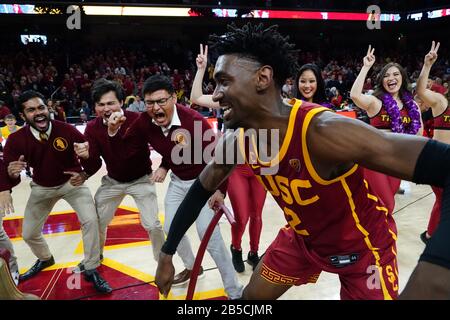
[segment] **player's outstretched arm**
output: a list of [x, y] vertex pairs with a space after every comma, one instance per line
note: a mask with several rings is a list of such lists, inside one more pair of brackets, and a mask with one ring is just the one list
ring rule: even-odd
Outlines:
[[450, 173], [450, 145], [418, 136], [382, 132], [360, 121], [344, 117], [327, 111], [313, 117], [307, 133], [307, 146], [318, 175], [327, 180], [334, 178], [355, 163], [359, 164], [367, 168], [406, 180], [421, 184], [427, 184], [443, 188]]
[[370, 169], [411, 181], [413, 178], [417, 160], [428, 139], [421, 137], [383, 132], [372, 127], [361, 121], [344, 117], [330, 112], [322, 112], [312, 118], [307, 134], [307, 145], [313, 162], [319, 175], [326, 180], [334, 178], [339, 168], [348, 168], [355, 163], [359, 164]]
[[166, 241], [161, 249], [158, 265], [155, 278], [155, 282], [158, 287], [160, 292], [166, 297], [169, 293], [174, 277], [174, 269], [172, 261], [172, 257], [175, 252], [177, 247], [183, 236], [189, 228], [195, 221], [206, 203], [211, 196], [220, 185], [227, 177], [232, 170], [234, 166], [221, 165], [214, 163], [210, 163], [202, 172], [199, 178], [197, 178], [189, 190], [186, 196], [180, 205], [171, 224]]
[[[223, 164], [216, 159], [207, 165], [192, 185], [189, 190], [184, 199], [178, 208], [170, 227], [166, 241], [161, 249], [155, 280], [160, 292], [165, 296], [169, 293], [174, 277], [174, 269], [172, 261], [172, 257], [175, 252], [177, 247], [183, 236], [189, 228], [195, 221], [208, 200], [231, 173], [235, 166], [234, 164]], [[228, 138], [230, 143], [233, 144], [234, 135], [224, 135], [220, 140], [216, 150], [221, 149], [226, 150], [226, 144], [223, 140]]]

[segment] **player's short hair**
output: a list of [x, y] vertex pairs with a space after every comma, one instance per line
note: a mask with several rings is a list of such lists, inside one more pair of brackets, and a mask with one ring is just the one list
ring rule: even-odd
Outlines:
[[297, 56], [297, 50], [294, 50], [295, 44], [289, 43], [289, 36], [282, 36], [278, 31], [278, 25], [273, 25], [265, 29], [262, 23], [254, 25], [251, 23], [247, 23], [241, 29], [233, 23], [228, 26], [228, 32], [220, 36], [215, 34], [211, 35], [209, 43], [211, 48], [218, 56], [228, 54], [236, 55], [257, 61], [262, 65], [268, 65], [272, 67], [273, 71], [273, 76], [276, 84], [280, 89], [288, 77], [295, 76], [298, 69]]
[[121, 86], [118, 82], [108, 80], [104, 78], [103, 78], [96, 80], [93, 85], [91, 94], [93, 99], [94, 103], [98, 103], [103, 95], [111, 91], [113, 91], [115, 94], [119, 102], [122, 102], [124, 99], [124, 94], [123, 90]]

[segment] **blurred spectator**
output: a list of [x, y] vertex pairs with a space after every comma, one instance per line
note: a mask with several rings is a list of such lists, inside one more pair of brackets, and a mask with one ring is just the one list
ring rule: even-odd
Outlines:
[[340, 93], [339, 89], [335, 88], [337, 87], [333, 87], [330, 89], [331, 97], [330, 101], [334, 108], [335, 109], [341, 109], [341, 103], [343, 98], [341, 94]]
[[5, 126], [5, 122], [4, 120], [7, 115], [11, 114], [11, 110], [8, 107], [4, 101], [0, 100], [0, 127], [1, 127]]
[[136, 99], [133, 103], [131, 103], [127, 109], [128, 111], [137, 112], [142, 112], [146, 111], [145, 103], [142, 101], [140, 96], [138, 95], [137, 94]]
[[445, 95], [446, 90], [444, 86], [442, 84], [442, 79], [438, 77], [437, 76], [434, 80], [432, 87], [431, 85], [431, 90], [441, 94]]
[[81, 78], [80, 81], [80, 98], [83, 100], [91, 102], [90, 92], [92, 84], [92, 82], [89, 78], [88, 74], [84, 72], [82, 80]]
[[17, 131], [20, 127], [16, 125], [16, 118], [13, 114], [9, 114], [5, 116], [4, 120], [6, 125], [5, 126], [1, 128], [1, 135], [3, 139], [7, 139], [11, 133], [13, 133]]
[[287, 78], [289, 79], [286, 79], [285, 83], [282, 88], [282, 93], [283, 97], [288, 98], [292, 98], [293, 96], [293, 79], [291, 78]]
[[49, 99], [48, 98], [47, 105], [49, 112], [49, 116], [51, 120], [55, 120], [56, 119], [56, 115], [57, 113], [55, 109], [54, 108], [54, 104], [55, 104], [53, 100]]
[[365, 82], [363, 88], [363, 93], [365, 93], [369, 91], [369, 90], [373, 90], [372, 79], [369, 77], [368, 77]]
[[135, 85], [130, 76], [128, 75], [127, 74], [123, 83], [123, 87], [125, 94], [125, 96], [129, 96], [133, 94], [134, 94]]
[[86, 101], [82, 101], [81, 104], [81, 108], [80, 113], [84, 113], [88, 118], [91, 116], [91, 109]]

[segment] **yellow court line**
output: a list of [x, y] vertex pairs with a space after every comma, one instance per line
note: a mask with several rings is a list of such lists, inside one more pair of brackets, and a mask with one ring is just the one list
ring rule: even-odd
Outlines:
[[134, 207], [124, 206], [126, 205], [122, 205], [117, 208], [123, 209], [134, 212], [138, 213], [140, 211], [136, 208]]
[[[76, 212], [73, 210], [68, 210], [66, 211], [61, 211], [51, 212], [49, 215], [49, 216], [60, 215], [68, 214]], [[7, 220], [23, 219], [25, 217], [22, 215], [18, 216], [7, 217], [3, 218], [4, 221]]]
[[[152, 243], [148, 240], [143, 240], [145, 241], [138, 241], [129, 243], [113, 245], [106, 246], [104, 247], [104, 251], [108, 251], [121, 249], [130, 248], [140, 247], [149, 245]], [[83, 241], [81, 240], [77, 246], [74, 252], [76, 254], [83, 254]]]
[[[141, 271], [112, 259], [104, 258], [102, 265], [104, 265], [143, 282], [152, 282], [155, 280], [155, 276]], [[210, 290], [195, 293], [193, 299], [196, 300], [201, 300], [215, 298], [223, 296], [227, 296], [223, 288], [219, 289]], [[74, 267], [80, 262], [78, 261], [73, 262], [59, 263], [44, 269], [44, 271], [48, 271], [69, 268]], [[170, 292], [167, 299], [164, 299], [162, 295], [160, 295], [160, 300], [184, 300], [186, 297], [186, 295], [179, 295], [175, 296], [172, 292]], [[20, 273], [22, 274], [28, 270], [27, 268], [21, 268]], [[149, 283], [149, 285], [155, 286], [155, 283]], [[57, 275], [55, 273], [53, 276]]]
[[[151, 282], [155, 280], [154, 276], [143, 272], [112, 259], [105, 258], [102, 263], [104, 265], [128, 275], [144, 282]], [[223, 288], [219, 288], [221, 289], [217, 289], [194, 293], [193, 300], [198, 300], [209, 299], [223, 296], [227, 296]], [[185, 300], [186, 295], [181, 295], [175, 296], [171, 291], [166, 299], [160, 294], [160, 300]], [[148, 285], [156, 286], [153, 282]]]
[[[155, 276], [145, 273], [134, 268], [121, 263], [115, 260], [107, 258], [104, 258], [102, 264], [130, 276], [135, 278], [144, 282], [150, 282], [155, 280]], [[155, 285], [153, 284], [149, 284], [153, 286]]]
[[[60, 269], [73, 267], [77, 265], [80, 261], [75, 261], [77, 262], [73, 262], [61, 263], [55, 264], [49, 267], [44, 269], [44, 271], [48, 271]], [[29, 269], [27, 268], [21, 268], [20, 271], [21, 274], [26, 272]]]
[[[74, 230], [72, 231], [63, 232], [48, 234], [43, 234], [44, 238], [50, 238], [54, 237], [70, 235], [82, 233], [81, 232], [80, 230]], [[19, 241], [24, 239], [21, 237], [17, 237], [15, 238], [14, 238], [9, 239], [13, 242]]]
[[[207, 291], [199, 292], [194, 293], [193, 300], [203, 300], [215, 298], [223, 296], [227, 296], [223, 288], [219, 289], [216, 289]], [[187, 295], [181, 295], [177, 296], [169, 294], [168, 298], [163, 300], [185, 300]]]
[[104, 248], [105, 251], [121, 249], [128, 248], [139, 247], [143, 246], [147, 246], [151, 244], [151, 241], [147, 240], [143, 240], [145, 241], [140, 241], [123, 244], [121, 244], [106, 246]]
[[[64, 211], [58, 211], [52, 212], [48, 215], [51, 216], [58, 215], [62, 215], [66, 214], [75, 213], [75, 211], [73, 210], [66, 210]], [[123, 209], [134, 212], [138, 213], [140, 211], [136, 208], [134, 207], [124, 206], [126, 205], [121, 205], [117, 208]], [[22, 215], [16, 215], [18, 216], [13, 216], [3, 217], [3, 219], [4, 221], [9, 220], [22, 219], [25, 217]], [[163, 213], [159, 213], [160, 216]]]

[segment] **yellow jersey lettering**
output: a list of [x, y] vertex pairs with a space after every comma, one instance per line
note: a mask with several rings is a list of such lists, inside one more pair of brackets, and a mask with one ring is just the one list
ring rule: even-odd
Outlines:
[[389, 264], [386, 268], [386, 272], [388, 276], [388, 280], [392, 285], [394, 291], [398, 291], [398, 285], [396, 283], [396, 277], [391, 266]]
[[[287, 219], [286, 219], [291, 227], [296, 233], [304, 236], [308, 236], [309, 234], [306, 229], [297, 230], [297, 226], [301, 224], [301, 221], [295, 212], [290, 209], [286, 207], [284, 207], [283, 210]], [[290, 218], [290, 219], [288, 218], [289, 216]]]
[[307, 180], [306, 180], [295, 179], [291, 181], [291, 189], [294, 197], [297, 203], [304, 206], [311, 204], [319, 200], [319, 196], [317, 195], [314, 196], [308, 199], [303, 200], [300, 195], [299, 188], [310, 188], [312, 187], [311, 183]]
[[289, 190], [289, 182], [288, 178], [280, 176], [275, 176], [275, 182], [276, 180], [278, 186], [281, 191], [281, 195], [283, 200], [288, 204], [293, 204], [293, 199], [291, 194]]
[[280, 194], [280, 192], [275, 183], [272, 176], [264, 176], [265, 178], [268, 182], [270, 186], [270, 190], [264, 182], [262, 177], [258, 175], [255, 175], [256, 177], [265, 188], [268, 191], [275, 197], [279, 196]]
[[448, 115], [444, 115], [443, 118], [444, 122], [450, 122], [450, 116]]
[[390, 121], [390, 119], [389, 115], [381, 115], [381, 121], [388, 122]]

